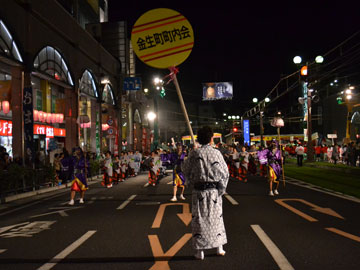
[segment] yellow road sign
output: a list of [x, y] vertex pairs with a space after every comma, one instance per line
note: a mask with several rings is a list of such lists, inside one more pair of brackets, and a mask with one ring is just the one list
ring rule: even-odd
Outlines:
[[194, 43], [194, 35], [192, 27], [187, 19], [177, 11], [165, 8], [161, 8], [151, 10], [143, 14], [136, 22], [132, 29], [131, 40], [134, 51], [141, 61], [152, 67], [159, 68], [168, 68], [172, 66], [177, 66], [184, 62], [191, 53]]

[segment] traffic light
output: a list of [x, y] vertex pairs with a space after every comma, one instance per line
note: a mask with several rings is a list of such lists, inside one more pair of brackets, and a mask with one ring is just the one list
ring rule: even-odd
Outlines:
[[162, 86], [162, 88], [160, 92], [160, 97], [162, 97], [162, 98], [166, 95], [165, 90]]
[[307, 80], [308, 72], [308, 66], [303, 66], [300, 71], [301, 78], [305, 81]]
[[337, 103], [340, 105], [344, 103], [344, 100], [342, 96], [338, 96], [337, 99]]
[[239, 130], [235, 127], [233, 129], [234, 134], [235, 133]]

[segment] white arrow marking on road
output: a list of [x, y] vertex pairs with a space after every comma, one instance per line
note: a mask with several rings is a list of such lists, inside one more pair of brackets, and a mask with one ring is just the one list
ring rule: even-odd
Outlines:
[[128, 199], [121, 204], [117, 209], [118, 210], [124, 209], [137, 195], [131, 195]]
[[149, 185], [148, 181], [144, 186], [145, 187], [149, 186]]
[[259, 225], [251, 225], [251, 227], [257, 235], [269, 252], [277, 264], [280, 268], [280, 270], [295, 270], [283, 254], [279, 249], [267, 235], [262, 229]]
[[69, 207], [65, 208], [61, 207], [63, 208], [53, 207], [55, 208], [49, 208], [50, 210], [54, 210], [59, 209], [58, 211], [54, 211], [42, 214], [31, 216], [29, 217], [32, 218], [44, 216], [55, 214], [57, 213], [58, 214], [64, 217], [69, 215], [64, 211], [79, 209], [80, 208], [84, 208], [82, 207]]
[[0, 234], [11, 229], [15, 227], [29, 224], [31, 222], [23, 222], [25, 223], [15, 224], [17, 225], [12, 225], [0, 228]]
[[231, 202], [229, 203], [232, 203], [234, 205], [238, 205], [239, 203], [228, 194], [226, 192], [224, 196]]
[[89, 231], [76, 241], [70, 245], [65, 249], [53, 258], [50, 262], [45, 264], [39, 268], [37, 269], [40, 270], [49, 270], [57, 264], [57, 262], [52, 263], [51, 261], [58, 261], [63, 259], [67, 256], [77, 248], [81, 245], [94, 234], [96, 233], [95, 229], [94, 231]]
[[5, 252], [7, 249], [0, 249], [0, 254]]

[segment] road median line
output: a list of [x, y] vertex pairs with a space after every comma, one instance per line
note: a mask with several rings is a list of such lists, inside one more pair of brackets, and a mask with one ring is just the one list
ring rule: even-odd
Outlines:
[[224, 195], [227, 200], [232, 204], [235, 205], [239, 205], [239, 203], [233, 198], [228, 194], [226, 192]]
[[277, 264], [280, 268], [280, 270], [294, 270], [293, 266], [292, 266], [280, 250], [262, 229], [259, 225], [251, 225], [251, 227], [257, 235], [269, 252]]
[[[66, 248], [61, 252], [54, 257], [51, 261], [38, 268], [38, 270], [49, 270], [53, 268], [59, 261], [63, 259], [76, 249], [81, 245], [94, 234], [96, 233], [95, 229], [94, 231], [89, 231], [86, 233], [80, 238], [74, 242]], [[56, 261], [57, 262], [52, 262], [52, 261]]]
[[125, 208], [137, 195], [132, 195], [118, 207], [117, 210], [121, 210]]

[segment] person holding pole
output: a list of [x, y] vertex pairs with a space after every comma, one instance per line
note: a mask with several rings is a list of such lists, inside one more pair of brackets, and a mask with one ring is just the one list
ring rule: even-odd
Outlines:
[[229, 171], [226, 163], [221, 153], [216, 149], [211, 146], [212, 142], [213, 131], [210, 127], [206, 126], [198, 130], [198, 142], [201, 144], [201, 148], [196, 148], [190, 152], [188, 157], [183, 164], [183, 171], [188, 184], [193, 185], [192, 198], [192, 245], [195, 252], [195, 259], [204, 260], [204, 249], [217, 248], [217, 255], [222, 256], [226, 255], [222, 245], [227, 244], [227, 238], [223, 218], [222, 197], [225, 193], [229, 178]]
[[177, 150], [175, 154], [175, 163], [173, 173], [173, 196], [170, 201], [174, 201], [173, 202], [177, 201], [177, 197], [176, 196], [178, 187], [182, 188], [181, 195], [180, 193], [180, 198], [181, 200], [185, 200], [184, 194], [185, 186], [185, 177], [182, 171], [181, 167], [187, 153], [183, 151], [181, 143], [176, 143]]

